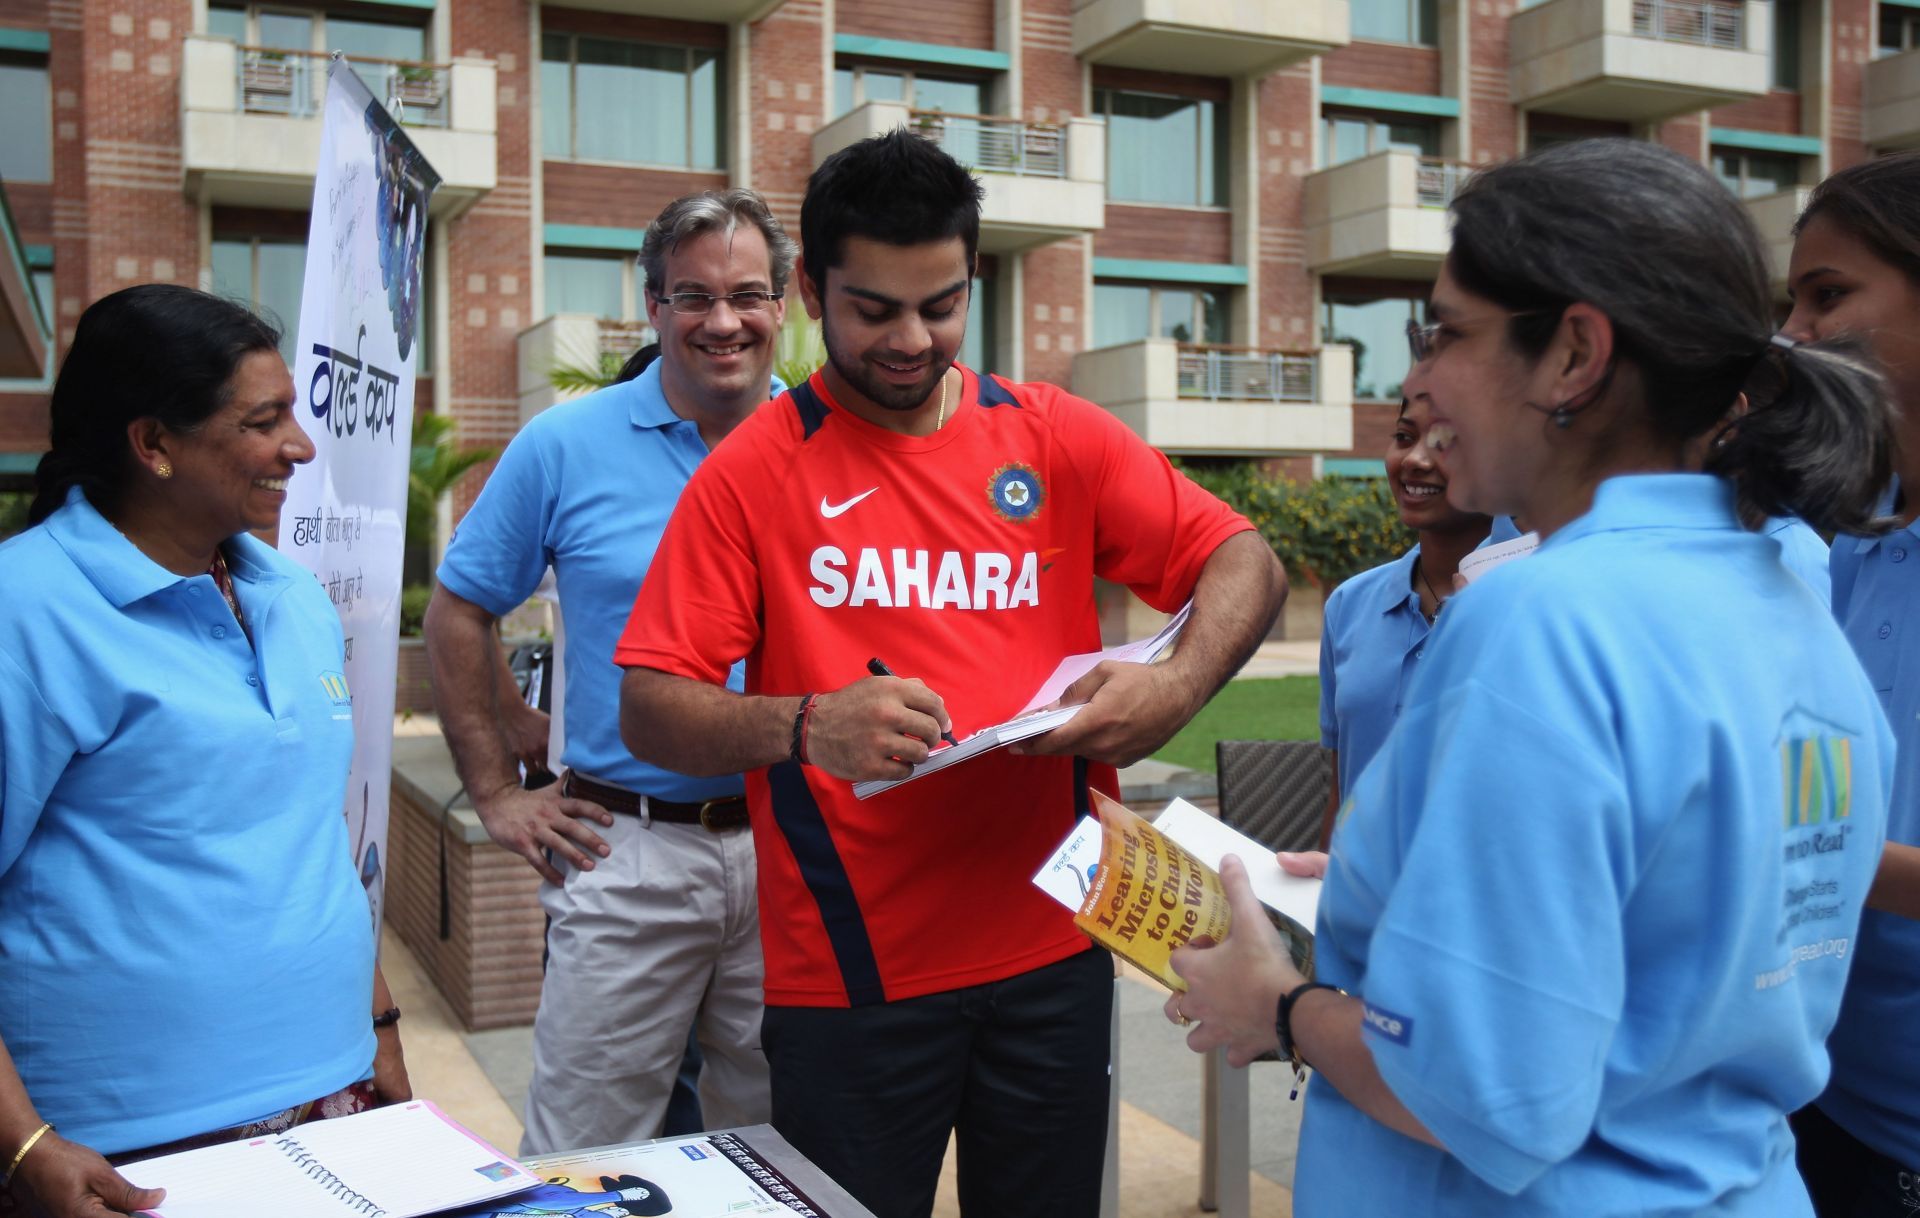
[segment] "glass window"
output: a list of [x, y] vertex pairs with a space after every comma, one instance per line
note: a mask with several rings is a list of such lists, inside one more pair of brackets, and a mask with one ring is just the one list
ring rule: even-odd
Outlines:
[[1098, 348], [1142, 340], [1152, 335], [1181, 342], [1225, 343], [1229, 338], [1230, 322], [1228, 298], [1223, 292], [1183, 287], [1132, 284], [1096, 283], [1094, 291], [1094, 346]]
[[1145, 286], [1096, 283], [1094, 289], [1094, 347], [1106, 347], [1142, 340], [1151, 333], [1152, 289]]
[[1350, 33], [1356, 39], [1410, 43], [1432, 46], [1438, 43], [1437, 0], [1352, 0], [1350, 7]]
[[1398, 150], [1425, 156], [1438, 156], [1440, 143], [1440, 127], [1437, 121], [1395, 117], [1391, 118], [1332, 111], [1323, 116], [1322, 166], [1338, 165], [1382, 150]]
[[52, 327], [55, 314], [54, 281], [54, 271], [50, 268], [32, 270], [30, 278], [33, 284], [42, 319], [50, 330]]
[[354, 70], [376, 99], [385, 102], [389, 91], [387, 65], [366, 60], [396, 60], [419, 62], [426, 59], [425, 30], [419, 27], [332, 17], [326, 20], [324, 35], [327, 48], [344, 52]]
[[978, 372], [990, 372], [995, 370], [995, 345], [997, 312], [995, 308], [993, 283], [986, 278], [977, 278], [972, 281], [969, 300], [967, 326], [958, 361]]
[[1920, 11], [1898, 7], [1882, 3], [1879, 7], [1879, 27], [1876, 54], [1882, 56], [1898, 53], [1920, 47]]
[[854, 107], [855, 73], [852, 68], [840, 67], [835, 70], [834, 78], [835, 94], [834, 100], [835, 104], [833, 115], [838, 116], [850, 112]]
[[315, 20], [311, 15], [279, 12], [260, 12], [257, 18], [256, 45], [267, 48], [303, 51], [313, 49]]
[[209, 5], [207, 21], [207, 32], [211, 35], [227, 38], [238, 44], [245, 44], [247, 40], [246, 14], [244, 9]]
[[1779, 89], [1796, 90], [1800, 89], [1800, 39], [1801, 17], [1799, 0], [1774, 0], [1774, 15], [1772, 55], [1772, 86]]
[[1771, 154], [1715, 148], [1713, 158], [1716, 175], [1740, 198], [1755, 198], [1791, 189], [1799, 184], [1800, 158], [1792, 155]]
[[1225, 205], [1227, 194], [1226, 124], [1211, 100], [1103, 89], [1094, 91], [1094, 111], [1107, 119], [1108, 159], [1108, 198], [1118, 201], [1186, 205]]
[[545, 260], [545, 296], [548, 313], [584, 313], [617, 321], [625, 316], [623, 278], [626, 259], [618, 256], [547, 253]]
[[279, 350], [291, 365], [294, 359], [300, 315], [304, 277], [305, 243], [296, 239], [231, 237], [215, 237], [211, 253], [214, 292], [245, 302], [284, 328]]
[[546, 35], [542, 47], [543, 153], [549, 156], [710, 169], [723, 168], [724, 69], [718, 52], [570, 35]]
[[52, 142], [51, 103], [49, 73], [45, 59], [26, 55], [0, 55], [0, 114], [6, 115], [6, 137], [0, 140], [0, 179], [24, 182], [50, 182], [52, 178], [51, 148]]
[[1355, 399], [1397, 402], [1403, 382], [1411, 364], [1405, 328], [1409, 320], [1425, 321], [1424, 301], [1406, 298], [1329, 298], [1326, 302], [1322, 330], [1323, 342], [1347, 342], [1353, 349]]
[[900, 102], [917, 109], [936, 110], [959, 114], [985, 114], [990, 103], [990, 82], [980, 78], [950, 77], [851, 63], [837, 67], [835, 73], [835, 115], [844, 114], [867, 102], [880, 101]]

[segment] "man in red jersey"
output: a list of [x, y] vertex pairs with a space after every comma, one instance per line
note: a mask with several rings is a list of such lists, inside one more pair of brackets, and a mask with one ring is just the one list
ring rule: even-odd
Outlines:
[[[1072, 1217], [1097, 1213], [1107, 1111], [1112, 964], [1029, 879], [1087, 806], [1089, 787], [1115, 792], [1115, 771], [1164, 744], [1246, 659], [1278, 614], [1286, 583], [1271, 551], [1245, 520], [1194, 485], [1108, 412], [1045, 384], [1012, 385], [957, 365], [978, 238], [980, 186], [936, 145], [903, 131], [861, 142], [829, 158], [812, 176], [802, 210], [802, 298], [823, 327], [829, 364], [742, 424], [693, 476], [666, 531], [621, 642], [623, 739], [640, 757], [691, 775], [745, 770], [760, 871], [767, 1008], [763, 1029], [777, 1129], [883, 1218], [928, 1215], [949, 1134], [958, 1131], [960, 1204], [970, 1215]], [[1015, 713], [1064, 655], [1098, 648], [1094, 576], [1122, 583], [1163, 611], [1195, 603], [1176, 655], [1158, 666], [1103, 665], [1066, 694], [1088, 708], [1050, 734], [858, 802], [849, 781], [904, 777], [944, 730], [963, 735]], [[746, 694], [723, 688], [730, 662], [747, 658]], [[903, 676], [865, 676], [874, 657]]]

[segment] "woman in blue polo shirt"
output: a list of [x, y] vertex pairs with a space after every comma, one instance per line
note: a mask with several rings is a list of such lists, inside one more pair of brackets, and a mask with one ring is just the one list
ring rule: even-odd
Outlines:
[[1460, 560], [1487, 540], [1492, 522], [1489, 516], [1461, 511], [1447, 502], [1446, 477], [1425, 440], [1431, 405], [1403, 399], [1385, 457], [1386, 479], [1402, 523], [1417, 533], [1417, 544], [1399, 558], [1348, 579], [1327, 596], [1320, 647], [1320, 725], [1322, 746], [1330, 751], [1333, 774], [1323, 841], [1330, 836], [1341, 797], [1388, 736], [1435, 617], [1452, 592]]
[[[1411, 328], [1410, 400], [1428, 400], [1451, 499], [1467, 510], [1518, 515], [1544, 537], [1534, 555], [1487, 572], [1442, 613], [1393, 734], [1355, 785], [1333, 843], [1317, 922], [1317, 983], [1299, 977], [1231, 864], [1235, 932], [1221, 945], [1175, 956], [1191, 990], [1169, 1001], [1169, 1016], [1199, 1020], [1191, 1045], [1227, 1045], [1236, 1062], [1277, 1046], [1313, 1065], [1294, 1196], [1299, 1215], [1713, 1215], [1788, 1218], [1811, 1213], [1785, 1116], [1818, 1093], [1859, 918], [1879, 852], [1891, 780], [1892, 740], [1876, 697], [1829, 614], [1746, 519], [1795, 514], [1819, 527], [1869, 530], [1892, 443], [1884, 383], [1869, 362], [1831, 345], [1774, 343], [1764, 249], [1740, 205], [1700, 165], [1654, 145], [1609, 139], [1558, 145], [1477, 175], [1456, 198], [1451, 252], [1431, 296], [1432, 325]], [[1748, 382], [1767, 384], [1734, 430], [1721, 423]], [[1685, 472], [1699, 436], [1709, 435], [1708, 473]]]
[[377, 977], [367, 901], [352, 867], [343, 814], [352, 732], [339, 619], [315, 577], [249, 534], [277, 527], [289, 476], [315, 452], [293, 416], [294, 392], [273, 328], [233, 303], [173, 285], [145, 285], [110, 294], [82, 314], [52, 396], [51, 450], [40, 461], [30, 527], [0, 548], [0, 904], [0, 1215], [22, 1208], [57, 1218], [158, 1205], [158, 1191], [133, 1189], [107, 1162], [342, 1114], [409, 1094], [391, 1003]]
[[1900, 412], [1893, 471], [1879, 507], [1898, 522], [1885, 536], [1836, 537], [1831, 556], [1833, 610], [1878, 693], [1899, 741], [1886, 851], [1860, 934], [1841, 1017], [1830, 1039], [1833, 1076], [1817, 1103], [1794, 1116], [1802, 1169], [1822, 1218], [1886, 1215], [1908, 1218], [1920, 1208], [1920, 921], [1920, 805], [1920, 526], [1920, 501], [1909, 488], [1920, 487], [1920, 153], [1861, 162], [1817, 186], [1800, 220], [1788, 276], [1794, 307], [1782, 333], [1803, 341], [1855, 335], [1869, 345], [1887, 372]]

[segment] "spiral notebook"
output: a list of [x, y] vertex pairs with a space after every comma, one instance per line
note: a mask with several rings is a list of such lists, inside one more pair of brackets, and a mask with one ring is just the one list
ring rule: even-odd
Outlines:
[[140, 1187], [163, 1187], [168, 1193], [159, 1207], [142, 1213], [159, 1218], [410, 1218], [507, 1196], [540, 1185], [541, 1181], [426, 1102], [414, 1102], [307, 1124], [277, 1134], [144, 1160], [121, 1168], [122, 1175]]

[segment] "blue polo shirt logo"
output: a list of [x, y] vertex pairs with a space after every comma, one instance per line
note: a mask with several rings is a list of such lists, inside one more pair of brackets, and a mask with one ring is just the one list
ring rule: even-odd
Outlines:
[[337, 707], [351, 706], [351, 698], [347, 681], [343, 673], [331, 670], [320, 673], [319, 679], [332, 704]]

